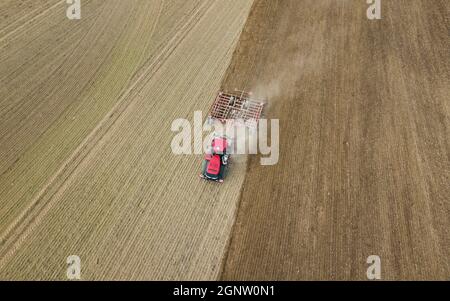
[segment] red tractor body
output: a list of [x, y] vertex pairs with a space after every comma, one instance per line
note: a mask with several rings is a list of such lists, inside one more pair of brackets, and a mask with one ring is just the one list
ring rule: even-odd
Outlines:
[[201, 177], [207, 180], [214, 181], [222, 183], [225, 177], [229, 156], [227, 152], [228, 142], [227, 137], [215, 137], [212, 142], [210, 152], [206, 154], [204, 159]]

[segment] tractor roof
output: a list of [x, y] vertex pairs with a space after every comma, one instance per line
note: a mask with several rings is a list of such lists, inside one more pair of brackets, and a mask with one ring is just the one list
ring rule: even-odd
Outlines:
[[212, 142], [212, 147], [214, 151], [214, 152], [219, 153], [223, 152], [227, 149], [228, 145], [228, 142], [226, 138], [220, 137], [215, 137]]

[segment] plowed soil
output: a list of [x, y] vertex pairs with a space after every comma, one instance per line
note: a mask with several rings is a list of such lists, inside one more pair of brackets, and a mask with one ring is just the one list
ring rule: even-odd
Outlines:
[[382, 1], [382, 20], [370, 21], [366, 16], [367, 4], [363, 1], [318, 1], [314, 0], [270, 1], [257, 0], [252, 11], [223, 86], [230, 89], [244, 82], [247, 88], [269, 97], [272, 104], [267, 117], [280, 119], [280, 162], [276, 166], [262, 167], [257, 156], [250, 159], [237, 218], [228, 255], [224, 263], [223, 280], [366, 279], [368, 255], [379, 255], [382, 260], [382, 279], [450, 279], [450, 113], [449, 2], [445, 0]]

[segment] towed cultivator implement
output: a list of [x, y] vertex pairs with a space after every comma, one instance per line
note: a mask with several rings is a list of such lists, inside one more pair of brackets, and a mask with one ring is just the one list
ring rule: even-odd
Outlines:
[[250, 93], [237, 91], [233, 93], [220, 92], [216, 98], [211, 108], [209, 115], [209, 121], [218, 120], [223, 123], [235, 123], [240, 122], [250, 128], [256, 128], [261, 117], [265, 105], [265, 101], [252, 99]]
[[[215, 121], [219, 121], [224, 124], [232, 124], [238, 126], [245, 126], [250, 128], [256, 130], [266, 102], [250, 98], [252, 94], [238, 91], [231, 93], [219, 92], [210, 110], [207, 122], [211, 124]], [[212, 140], [210, 151], [207, 153], [203, 162], [201, 178], [212, 181], [223, 183], [229, 163], [229, 154], [227, 150], [231, 144], [231, 138], [224, 136], [217, 136]]]

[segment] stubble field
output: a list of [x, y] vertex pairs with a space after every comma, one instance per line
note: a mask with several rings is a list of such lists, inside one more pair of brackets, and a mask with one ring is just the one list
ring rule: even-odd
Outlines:
[[[13, 26], [8, 18], [2, 24], [3, 34], [0, 38], [1, 113], [0, 218], [0, 279], [65, 279], [67, 255], [77, 255], [82, 259], [83, 279], [216, 279], [220, 269], [220, 264], [228, 239], [245, 167], [237, 165], [233, 179], [222, 189], [202, 183], [198, 178], [201, 157], [174, 157], [170, 149], [172, 121], [179, 117], [191, 119], [195, 110], [206, 111], [219, 87], [250, 9], [252, 1], [83, 1], [82, 20], [72, 22], [66, 18], [64, 4], [53, 6], [57, 1], [28, 1], [30, 14], [43, 5], [50, 9], [32, 20], [26, 18]], [[0, 11], [19, 16], [27, 13], [15, 6], [15, 0], [1, 3]]]

